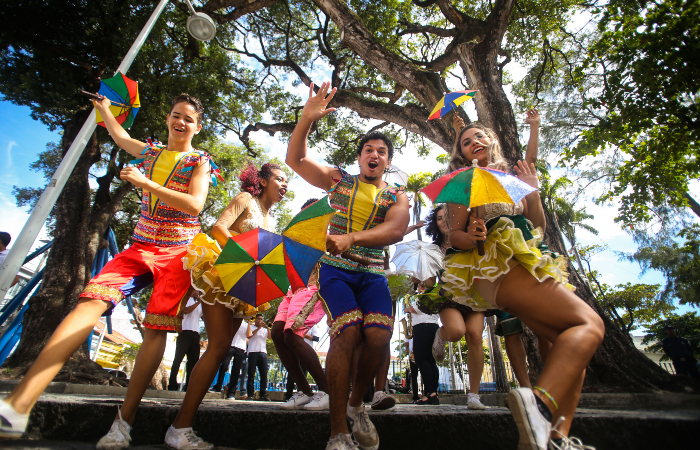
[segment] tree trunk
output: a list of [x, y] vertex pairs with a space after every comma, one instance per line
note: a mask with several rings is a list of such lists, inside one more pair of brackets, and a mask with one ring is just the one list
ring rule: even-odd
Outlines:
[[[102, 183], [96, 195], [97, 200], [91, 211], [91, 190], [89, 184], [90, 167], [101, 159], [101, 151], [95, 134], [93, 134], [59, 197], [55, 207], [55, 218], [54, 243], [47, 260], [41, 289], [29, 302], [29, 307], [24, 315], [21, 339], [16, 350], [3, 366], [13, 369], [13, 376], [21, 376], [29, 368], [59, 324], [76, 305], [80, 294], [91, 277], [91, 264], [99, 248], [106, 245], [102, 237], [112, 217], [121, 207], [121, 201], [131, 187], [128, 183], [118, 188], [110, 196], [109, 189], [111, 182]], [[72, 371], [84, 369], [90, 375], [101, 367], [90, 360], [87, 343], [81, 346], [72, 357], [66, 370], [72, 373], [67, 378], [73, 380]], [[80, 110], [70, 122], [66, 123], [61, 144], [64, 156], [90, 112]], [[108, 172], [115, 173], [114, 168], [110, 168]]]

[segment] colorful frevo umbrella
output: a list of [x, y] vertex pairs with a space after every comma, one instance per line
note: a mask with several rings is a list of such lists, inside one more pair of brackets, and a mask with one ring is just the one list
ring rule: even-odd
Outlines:
[[216, 269], [228, 294], [256, 307], [285, 294], [290, 286], [295, 290], [306, 285], [315, 265], [324, 252], [328, 225], [335, 211], [329, 204], [328, 198], [324, 197], [295, 216], [281, 235], [258, 228], [231, 238], [224, 247], [215, 264]]
[[[435, 203], [452, 203], [461, 204], [473, 208], [490, 203], [498, 203], [517, 204], [527, 195], [537, 190], [516, 177], [495, 169], [474, 166], [457, 170], [438, 179], [421, 190]], [[479, 254], [483, 256], [483, 246], [479, 246]]]
[[[110, 109], [117, 121], [125, 129], [130, 128], [140, 107], [140, 102], [138, 90], [138, 83], [128, 78], [119, 72], [116, 76], [102, 81], [101, 82], [98, 94], [107, 97], [112, 103]], [[105, 126], [101, 115], [98, 110], [96, 120], [98, 125]]]
[[458, 106], [474, 97], [478, 90], [465, 90], [461, 91], [456, 91], [448, 93], [440, 100], [431, 113], [428, 119], [429, 120], [437, 119], [442, 117], [446, 114], [454, 109]]

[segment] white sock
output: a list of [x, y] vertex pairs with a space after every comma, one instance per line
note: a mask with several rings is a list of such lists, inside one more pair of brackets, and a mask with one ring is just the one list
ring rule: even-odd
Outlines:
[[179, 434], [192, 429], [192, 427], [179, 428], [175, 428], [172, 424], [170, 427], [172, 433], [173, 432]]
[[353, 407], [348, 404], [348, 411], [353, 414], [356, 414], [362, 411], [362, 405], [361, 405], [357, 407]]

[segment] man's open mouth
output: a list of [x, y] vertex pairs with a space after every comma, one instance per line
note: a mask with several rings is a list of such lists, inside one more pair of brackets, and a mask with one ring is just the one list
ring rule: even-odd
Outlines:
[[378, 163], [376, 162], [368, 162], [368, 167], [371, 169], [376, 169], [378, 167]]
[[176, 127], [172, 127], [177, 131], [180, 132], [184, 132], [185, 130], [185, 129], [181, 127], [175, 126]]

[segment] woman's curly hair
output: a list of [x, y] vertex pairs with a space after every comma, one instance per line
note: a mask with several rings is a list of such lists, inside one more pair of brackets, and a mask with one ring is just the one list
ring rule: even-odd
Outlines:
[[241, 181], [241, 191], [245, 191], [256, 197], [262, 194], [263, 189], [262, 180], [268, 180], [273, 174], [273, 170], [283, 170], [279, 165], [272, 163], [266, 163], [258, 170], [254, 164], [249, 161], [247, 167], [243, 170], [239, 176], [239, 180]]
[[472, 166], [472, 162], [466, 159], [461, 150], [461, 138], [463, 133], [470, 129], [475, 128], [480, 130], [490, 137], [491, 143], [486, 150], [489, 157], [489, 162], [488, 167], [503, 171], [509, 173], [511, 169], [503, 157], [499, 140], [496, 134], [493, 130], [478, 123], [470, 123], [463, 128], [458, 134], [458, 136], [453, 146], [450, 163], [447, 173], [463, 168]]
[[439, 246], [443, 244], [444, 238], [442, 233], [439, 228], [437, 221], [437, 215], [439, 211], [445, 209], [445, 204], [440, 204], [435, 207], [428, 216], [427, 221], [426, 234], [432, 238], [434, 244]]

